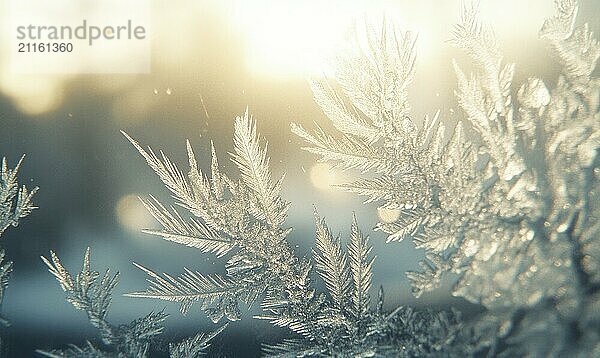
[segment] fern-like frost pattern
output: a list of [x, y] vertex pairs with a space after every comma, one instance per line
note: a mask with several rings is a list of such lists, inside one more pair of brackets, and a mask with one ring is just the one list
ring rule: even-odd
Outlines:
[[[32, 198], [38, 190], [37, 186], [32, 190], [28, 190], [24, 185], [20, 186], [18, 182], [18, 172], [23, 162], [24, 157], [23, 155], [14, 169], [9, 169], [6, 158], [3, 158], [0, 169], [0, 237], [5, 232], [8, 227], [15, 227], [19, 225], [19, 220], [29, 215], [36, 207], [32, 202]], [[12, 261], [5, 260], [5, 250], [0, 247], [0, 306], [4, 297], [4, 292], [7, 288], [13, 265]], [[8, 326], [9, 322], [0, 316], [0, 323]]]
[[[148, 357], [152, 351], [161, 348], [157, 346], [158, 337], [165, 331], [164, 322], [168, 316], [163, 312], [152, 312], [129, 323], [116, 326], [110, 324], [106, 318], [112, 298], [113, 291], [119, 281], [119, 273], [112, 274], [108, 268], [103, 274], [91, 269], [91, 251], [89, 247], [85, 253], [81, 271], [74, 277], [67, 271], [56, 254], [51, 250], [49, 258], [41, 258], [66, 294], [66, 299], [73, 307], [86, 313], [91, 324], [99, 331], [100, 341], [96, 344], [88, 341], [82, 346], [71, 345], [65, 349], [45, 350], [36, 351], [41, 355], [54, 358], [89, 358], [94, 357], [113, 358], [131, 358]], [[221, 332], [226, 326], [222, 327], [208, 334], [201, 332], [195, 336], [176, 343], [169, 344], [170, 358], [189, 358], [198, 357], [204, 354], [209, 345], [209, 341]]]
[[[178, 276], [157, 273], [140, 265], [135, 264], [148, 274], [149, 287], [146, 291], [134, 292], [128, 296], [160, 299], [180, 303], [183, 314], [195, 303], [215, 322], [225, 318], [233, 321], [241, 318], [241, 307], [259, 300], [263, 313], [255, 318], [269, 320], [273, 325], [287, 328], [297, 336], [278, 344], [265, 346], [264, 353], [270, 356], [383, 356], [388, 355], [411, 356], [443, 356], [451, 351], [467, 352], [471, 345], [456, 339], [462, 326], [457, 313], [418, 312], [404, 306], [387, 313], [383, 308], [383, 289], [379, 291], [377, 303], [371, 303], [373, 255], [367, 237], [362, 234], [354, 217], [348, 248], [344, 251], [339, 237], [334, 238], [324, 222], [316, 213], [316, 243], [313, 262], [296, 256], [285, 239], [291, 229], [284, 226], [289, 204], [280, 195], [283, 179], [273, 180], [265, 145], [261, 146], [255, 122], [247, 112], [236, 118], [234, 126], [234, 152], [230, 155], [240, 172], [240, 178], [235, 182], [219, 170], [218, 159], [211, 145], [212, 161], [210, 178], [199, 170], [191, 145], [187, 143], [189, 170], [186, 175], [162, 153], [157, 155], [151, 148], [144, 149], [134, 140], [125, 134], [170, 191], [177, 205], [184, 208], [190, 218], [182, 217], [175, 208], [168, 208], [154, 198], [142, 199], [150, 212], [164, 228], [148, 232], [207, 253], [226, 258], [226, 275], [206, 274], [188, 269]], [[318, 273], [327, 288], [326, 294], [314, 289], [314, 270]]]
[[[504, 62], [500, 47], [490, 27], [479, 20], [476, 4], [466, 3], [452, 35], [451, 43], [465, 52], [472, 60], [472, 72], [468, 73], [454, 60], [454, 66], [458, 81], [456, 96], [466, 120], [447, 130], [439, 119], [440, 113], [427, 118], [419, 125], [411, 119], [407, 100], [407, 87], [414, 72], [414, 46], [408, 33], [399, 36], [393, 27], [384, 23], [379, 33], [368, 29], [339, 61], [336, 76], [312, 86], [315, 100], [338, 132], [331, 135], [320, 128], [310, 132], [295, 124], [291, 129], [307, 142], [307, 150], [343, 169], [357, 169], [364, 174], [362, 178], [340, 188], [366, 197], [366, 202], [378, 202], [387, 214], [376, 228], [388, 233], [388, 242], [410, 238], [427, 253], [419, 271], [407, 273], [417, 296], [438, 287], [447, 273], [459, 274], [452, 293], [483, 305], [492, 312], [484, 322], [497, 327], [490, 339], [491, 353], [566, 356], [600, 351], [598, 304], [600, 297], [599, 233], [600, 121], [600, 83], [594, 72], [600, 53], [600, 46], [587, 25], [576, 26], [578, 3], [573, 0], [557, 0], [557, 14], [545, 22], [540, 33], [563, 68], [556, 84], [549, 86], [540, 78], [530, 78], [517, 90], [513, 90], [514, 64]], [[525, 343], [533, 336], [539, 344]]]

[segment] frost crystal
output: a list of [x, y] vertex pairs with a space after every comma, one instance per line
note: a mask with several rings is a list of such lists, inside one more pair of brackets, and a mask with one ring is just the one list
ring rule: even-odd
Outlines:
[[490, 353], [570, 356], [577, 354], [600, 354], [600, 336], [598, 332], [600, 292], [599, 192], [600, 162], [600, 80], [592, 75], [600, 54], [600, 46], [586, 25], [576, 27], [577, 2], [572, 0], [558, 0], [556, 15], [544, 23], [540, 36], [550, 44], [563, 68], [557, 83], [549, 89], [540, 78], [529, 78], [513, 98], [512, 83], [515, 64], [503, 64], [500, 48], [490, 28], [478, 20], [476, 6], [465, 5], [451, 42], [466, 52], [473, 61], [474, 73], [467, 74], [454, 62], [458, 83], [457, 98], [471, 127], [479, 136], [478, 140], [467, 140], [463, 124], [459, 122], [446, 139], [445, 128], [438, 121], [439, 113], [419, 126], [408, 115], [407, 92], [414, 70], [414, 42], [410, 34], [399, 35], [385, 23], [379, 35], [369, 31], [363, 44], [358, 40], [340, 60], [335, 80], [339, 89], [320, 79], [312, 82], [315, 100], [339, 132], [333, 136], [319, 128], [312, 134], [296, 124], [292, 129], [308, 143], [308, 150], [344, 169], [353, 168], [372, 175], [340, 187], [381, 203], [386, 215], [377, 228], [389, 234], [389, 242], [412, 238], [418, 248], [426, 249], [426, 259], [421, 263], [422, 271], [407, 273], [417, 296], [438, 286], [447, 272], [460, 274], [452, 293], [485, 306], [490, 310], [490, 317], [482, 322], [481, 330], [491, 329]]
[[[83, 358], [96, 357], [147, 357], [151, 349], [151, 345], [156, 342], [159, 335], [163, 333], [164, 328], [163, 323], [168, 315], [162, 312], [152, 312], [127, 324], [116, 326], [111, 325], [106, 319], [112, 296], [112, 292], [118, 282], [119, 274], [111, 275], [109, 268], [101, 276], [99, 272], [91, 270], [90, 261], [90, 249], [88, 248], [84, 256], [82, 269], [74, 279], [61, 263], [57, 255], [51, 251], [49, 259], [41, 257], [67, 296], [67, 301], [77, 309], [86, 312], [90, 323], [99, 330], [102, 345], [96, 346], [89, 341], [82, 347], [72, 345], [68, 348], [61, 350], [44, 351], [38, 350], [40, 354], [50, 357], [79, 357]], [[225, 328], [225, 326], [210, 334], [200, 333], [179, 343], [169, 345], [170, 357], [175, 358], [200, 356], [208, 346], [208, 342]]]
[[370, 257], [371, 247], [360, 231], [355, 216], [353, 219], [350, 240], [346, 253], [343, 249], [339, 237], [334, 237], [327, 227], [325, 221], [316, 215], [316, 248], [313, 254], [317, 271], [326, 284], [327, 294], [316, 294], [318, 306], [310, 308], [313, 316], [306, 317], [305, 302], [267, 296], [262, 306], [270, 315], [259, 317], [269, 319], [276, 325], [287, 326], [304, 337], [302, 340], [290, 339], [276, 345], [265, 347], [266, 356], [281, 357], [301, 357], [308, 356], [331, 357], [400, 356], [404, 357], [464, 355], [471, 351], [472, 347], [460, 334], [462, 326], [459, 313], [423, 311], [419, 312], [407, 307], [399, 307], [390, 313], [383, 310], [384, 298], [383, 288], [379, 289], [376, 306], [371, 304], [370, 293], [374, 258]]
[[25, 186], [19, 187], [17, 180], [17, 175], [24, 158], [24, 155], [13, 170], [9, 169], [7, 163], [6, 158], [2, 158], [2, 166], [0, 169], [0, 237], [9, 226], [17, 226], [20, 219], [29, 215], [36, 207], [32, 204], [31, 200], [37, 189], [37, 187], [30, 191]]
[[454, 344], [461, 325], [456, 314], [417, 312], [401, 306], [392, 312], [384, 312], [382, 289], [376, 305], [372, 305], [370, 297], [373, 259], [367, 238], [362, 235], [355, 218], [352, 225], [351, 238], [347, 253], [343, 250], [339, 239], [332, 236], [322, 219], [317, 217], [316, 247], [314, 253], [316, 269], [325, 283], [329, 294], [319, 293], [313, 287], [311, 261], [295, 256], [286, 239], [291, 229], [283, 227], [289, 204], [280, 197], [282, 178], [273, 182], [265, 147], [261, 147], [255, 123], [247, 112], [236, 118], [232, 159], [241, 172], [240, 178], [236, 183], [219, 170], [216, 153], [213, 147], [210, 179], [200, 172], [191, 145], [187, 142], [190, 171], [185, 175], [162, 152], [158, 155], [150, 149], [145, 150], [135, 141], [125, 134], [170, 191], [177, 205], [189, 212], [190, 219], [182, 217], [176, 209], [166, 207], [155, 198], [143, 200], [149, 211], [162, 225], [163, 229], [146, 231], [168, 240], [223, 257], [228, 256], [225, 275], [209, 275], [187, 269], [180, 276], [160, 275], [138, 264], [150, 277], [150, 286], [146, 291], [130, 293], [132, 297], [156, 298], [180, 303], [182, 312], [186, 312], [195, 301], [215, 323], [224, 317], [230, 320], [240, 320], [240, 303], [248, 305], [260, 299], [264, 315], [256, 317], [293, 331], [298, 337], [273, 346], [265, 346], [265, 353], [275, 356], [318, 356], [445, 355], [451, 351], [466, 352], [470, 346], [464, 339]]
[[[0, 237], [9, 226], [16, 227], [21, 219], [29, 215], [36, 208], [33, 204], [31, 200], [33, 196], [37, 191], [37, 187], [30, 191], [24, 186], [19, 187], [17, 180], [17, 175], [24, 158], [23, 155], [14, 169], [9, 169], [7, 163], [6, 158], [2, 158], [2, 165], [0, 169]], [[8, 285], [9, 276], [12, 271], [12, 261], [4, 261], [5, 255], [4, 249], [0, 248], [0, 305], [4, 297], [4, 292]], [[8, 321], [0, 316], [0, 324], [8, 325]]]

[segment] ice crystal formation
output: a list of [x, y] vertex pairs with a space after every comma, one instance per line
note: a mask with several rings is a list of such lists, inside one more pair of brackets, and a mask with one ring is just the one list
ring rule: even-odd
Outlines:
[[[27, 216], [36, 208], [33, 204], [31, 200], [37, 189], [37, 187], [30, 191], [24, 186], [19, 186], [17, 179], [17, 175], [24, 158], [23, 156], [14, 169], [9, 169], [7, 163], [6, 158], [2, 158], [2, 165], [0, 169], [0, 237], [8, 227], [12, 226], [16, 227], [21, 219]], [[4, 261], [5, 255], [4, 249], [0, 248], [0, 306], [3, 300], [4, 292], [7, 287], [10, 274], [12, 270], [12, 261]], [[0, 317], [0, 323], [5, 324], [9, 324], [6, 320]]]
[[353, 221], [348, 253], [342, 249], [340, 238], [333, 238], [322, 219], [316, 218], [316, 247], [314, 251], [316, 270], [326, 284], [327, 292], [322, 294], [313, 288], [312, 265], [308, 259], [296, 257], [285, 239], [291, 229], [283, 226], [289, 205], [280, 195], [283, 178], [273, 181], [265, 148], [260, 146], [255, 123], [247, 113], [235, 119], [233, 160], [242, 174], [236, 182], [220, 171], [215, 150], [211, 146], [212, 160], [210, 179], [199, 170], [191, 145], [187, 143], [189, 170], [185, 175], [164, 153], [157, 154], [151, 149], [145, 150], [135, 141], [125, 134], [170, 191], [177, 205], [185, 209], [189, 218], [181, 216], [175, 208], [167, 207], [155, 198], [143, 199], [144, 204], [161, 225], [163, 229], [146, 231], [170, 241], [181, 244], [221, 257], [227, 257], [226, 275], [205, 274], [187, 269], [180, 276], [160, 275], [138, 264], [149, 275], [150, 286], [146, 291], [134, 292], [130, 296], [160, 299], [180, 303], [183, 314], [195, 303], [216, 323], [221, 319], [236, 320], [241, 318], [240, 304], [247, 306], [259, 299], [264, 313], [256, 318], [265, 319], [277, 326], [290, 328], [298, 337], [265, 348], [265, 354], [273, 356], [426, 356], [445, 355], [451, 351], [464, 352], [469, 346], [463, 342], [453, 344], [461, 326], [457, 314], [451, 313], [417, 312], [403, 306], [391, 312], [384, 312], [382, 289], [375, 305], [371, 304], [371, 289], [373, 257], [366, 237], [359, 231], [357, 221]]
[[[316, 247], [313, 254], [317, 272], [326, 284], [327, 296], [321, 295], [312, 326], [289, 326], [294, 330], [306, 336], [304, 340], [290, 339], [276, 345], [266, 347], [267, 356], [278, 357], [297, 357], [316, 356], [331, 357], [398, 356], [407, 357], [464, 355], [471, 352], [471, 346], [461, 333], [462, 326], [458, 312], [446, 312], [416, 311], [408, 307], [399, 307], [391, 312], [385, 312], [383, 308], [384, 303], [383, 288], [379, 289], [377, 303], [372, 305], [369, 293], [371, 287], [373, 258], [369, 258], [371, 250], [368, 240], [359, 230], [355, 216], [353, 220], [347, 253], [343, 251], [339, 237], [334, 237], [326, 226], [325, 220], [316, 216]], [[267, 297], [261, 306], [275, 313], [266, 317], [278, 325], [289, 325], [288, 320], [294, 316], [285, 311], [293, 308], [286, 299]]]
[[[38, 350], [38, 353], [48, 357], [79, 357], [83, 358], [100, 357], [136, 358], [149, 356], [153, 344], [156, 345], [157, 338], [164, 332], [164, 322], [168, 315], [162, 312], [152, 312], [127, 324], [116, 326], [110, 324], [106, 319], [114, 288], [118, 284], [119, 274], [112, 274], [108, 268], [103, 275], [91, 269], [90, 252], [89, 248], [85, 252], [82, 270], [74, 277], [66, 270], [55, 253], [50, 251], [50, 259], [42, 257], [50, 272], [56, 279], [65, 293], [67, 301], [77, 309], [85, 312], [91, 324], [98, 330], [101, 340], [100, 344], [94, 344], [89, 341], [83, 346], [70, 345], [67, 349], [46, 351]], [[170, 358], [191, 358], [200, 356], [209, 345], [209, 341], [221, 332], [224, 326], [211, 333], [207, 334], [201, 332], [194, 336], [178, 343], [169, 345]]]
[[409, 33], [400, 34], [384, 23], [381, 33], [369, 32], [364, 40], [360, 35], [348, 51], [340, 57], [335, 78], [311, 80], [315, 100], [337, 131], [333, 135], [320, 128], [311, 132], [295, 124], [292, 130], [307, 141], [307, 150], [343, 169], [358, 169], [363, 175], [358, 181], [340, 186], [345, 190], [366, 196], [368, 202], [379, 202], [382, 219], [377, 228], [389, 234], [388, 242], [410, 238], [427, 253], [421, 271], [407, 273], [417, 296], [438, 286], [447, 273], [459, 274], [452, 293], [489, 308], [490, 316], [481, 323], [493, 331], [489, 338], [490, 354], [546, 356], [600, 355], [600, 221], [600, 159], [600, 80], [593, 74], [600, 54], [600, 47], [587, 25], [576, 26], [577, 1], [558, 0], [556, 15], [544, 22], [540, 34], [563, 67], [557, 82], [549, 86], [540, 78], [530, 78], [517, 90], [512, 86], [515, 64], [503, 62], [501, 52], [492, 30], [478, 19], [476, 7], [465, 5], [451, 42], [471, 57], [474, 73], [466, 74], [455, 60], [454, 66], [458, 81], [457, 98], [468, 124], [458, 123], [447, 136], [438, 114], [418, 125], [412, 118], [408, 101], [408, 89], [415, 71], [414, 37]]

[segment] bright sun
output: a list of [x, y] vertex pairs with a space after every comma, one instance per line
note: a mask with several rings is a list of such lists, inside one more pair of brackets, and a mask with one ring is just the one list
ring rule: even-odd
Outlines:
[[[383, 18], [383, 13], [391, 20], [397, 21], [400, 11], [393, 11], [398, 5], [388, 1], [333, 1], [327, 2], [310, 0], [306, 1], [274, 1], [262, 0], [250, 2], [239, 0], [233, 8], [233, 18], [235, 25], [245, 38], [247, 46], [247, 62], [252, 71], [260, 74], [275, 75], [318, 75], [329, 73], [330, 69], [328, 65], [329, 60], [343, 42], [346, 34], [353, 21], [363, 18], [374, 19]], [[421, 43], [427, 42], [427, 34], [420, 33]], [[397, 23], [407, 23], [407, 21], [400, 21]]]
[[[252, 71], [260, 75], [279, 76], [300, 75], [298, 76], [330, 74], [329, 60], [343, 42], [346, 34], [353, 21], [360, 21], [366, 19], [375, 24], [384, 17], [400, 26], [399, 30], [409, 30], [418, 33], [417, 51], [421, 64], [442, 48], [452, 29], [452, 23], [460, 8], [460, 1], [448, 0], [423, 0], [419, 1], [399, 0], [376, 0], [368, 1], [346, 0], [323, 1], [309, 0], [258, 0], [254, 1], [234, 0], [231, 8], [233, 25], [245, 37], [246, 49], [246, 56], [245, 60]], [[486, 1], [480, 5], [484, 18], [495, 19], [494, 26], [501, 37], [521, 36], [515, 31], [530, 31], [535, 34], [545, 17], [549, 16], [552, 10], [551, 2], [544, 0], [532, 0], [527, 3], [531, 11], [520, 14], [506, 12], [517, 7], [520, 0]], [[502, 14], [502, 21], [498, 23], [498, 14]]]

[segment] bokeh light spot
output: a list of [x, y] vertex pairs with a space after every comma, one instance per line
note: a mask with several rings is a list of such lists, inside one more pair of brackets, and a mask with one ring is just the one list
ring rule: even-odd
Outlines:
[[120, 198], [117, 203], [115, 209], [115, 213], [120, 224], [126, 230], [133, 232], [140, 232], [140, 230], [151, 227], [154, 223], [154, 219], [141, 202], [136, 194], [129, 194]]

